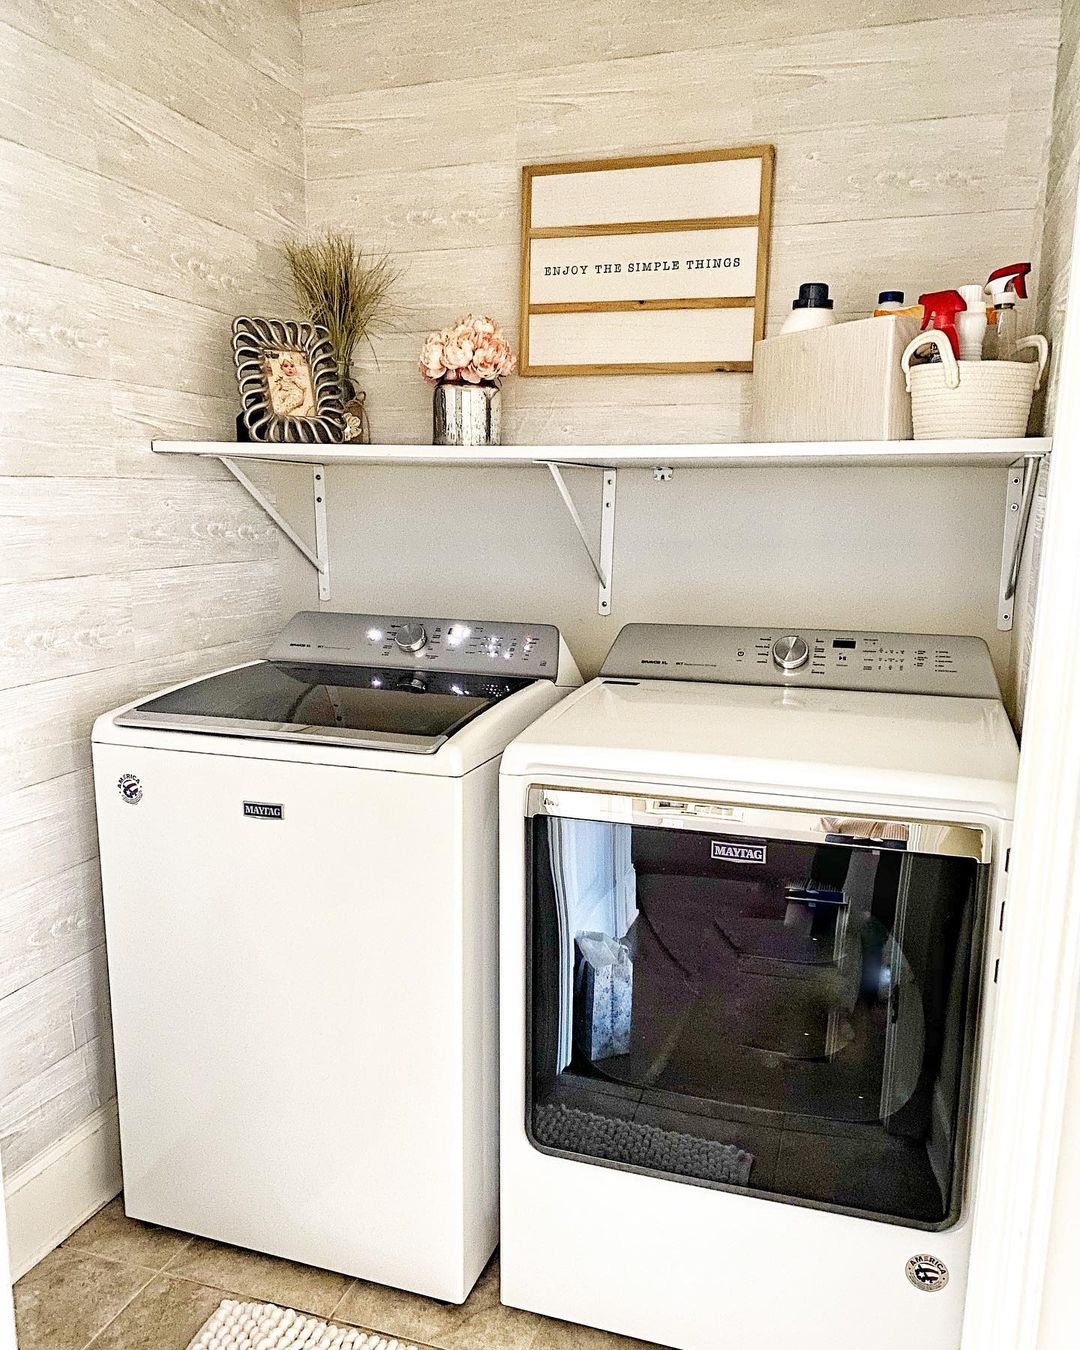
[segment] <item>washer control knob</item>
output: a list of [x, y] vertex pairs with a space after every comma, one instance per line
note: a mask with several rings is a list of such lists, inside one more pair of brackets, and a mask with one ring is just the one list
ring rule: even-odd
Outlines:
[[396, 646], [403, 651], [413, 653], [420, 651], [426, 646], [428, 640], [426, 631], [423, 625], [419, 623], [401, 624], [396, 630], [395, 639]]
[[785, 671], [794, 671], [805, 665], [809, 658], [809, 649], [805, 640], [796, 634], [789, 634], [777, 639], [772, 645], [772, 658], [776, 666]]

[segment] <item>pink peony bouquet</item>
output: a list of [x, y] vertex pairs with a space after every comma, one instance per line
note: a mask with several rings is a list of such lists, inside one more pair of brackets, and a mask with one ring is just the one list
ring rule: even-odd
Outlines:
[[444, 383], [496, 384], [515, 371], [515, 357], [499, 325], [492, 318], [467, 315], [450, 327], [430, 333], [424, 342], [418, 368], [425, 381], [433, 385]]

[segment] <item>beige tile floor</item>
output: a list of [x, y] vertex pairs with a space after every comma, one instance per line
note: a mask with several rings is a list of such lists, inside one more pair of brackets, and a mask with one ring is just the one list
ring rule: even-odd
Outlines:
[[464, 1306], [453, 1305], [127, 1219], [118, 1197], [22, 1278], [15, 1287], [18, 1350], [182, 1350], [223, 1299], [230, 1296], [283, 1304], [326, 1319], [442, 1350], [651, 1350], [645, 1343], [503, 1307], [499, 1301], [497, 1260], [492, 1261]]

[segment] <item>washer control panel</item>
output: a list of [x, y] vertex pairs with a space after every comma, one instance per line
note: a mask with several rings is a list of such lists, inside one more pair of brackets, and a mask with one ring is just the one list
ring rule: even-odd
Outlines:
[[299, 661], [328, 664], [413, 668], [422, 667], [466, 673], [482, 673], [556, 679], [559, 660], [559, 632], [554, 626], [426, 617], [317, 612], [300, 612], [292, 618], [269, 652], [271, 661]]
[[603, 677], [671, 679], [722, 683], [941, 695], [999, 699], [1000, 692], [988, 649], [981, 639], [966, 636], [806, 629], [768, 629], [716, 626], [633, 624], [623, 627], [600, 672]]

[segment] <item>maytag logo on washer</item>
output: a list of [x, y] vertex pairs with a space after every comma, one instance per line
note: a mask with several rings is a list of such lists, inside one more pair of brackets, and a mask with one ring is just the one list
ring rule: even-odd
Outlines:
[[738, 844], [724, 841], [712, 840], [711, 845], [711, 859], [748, 864], [765, 864], [767, 860], [767, 846], [763, 844]]
[[243, 816], [248, 817], [262, 819], [279, 820], [283, 819], [283, 804], [243, 801]]
[[927, 1254], [918, 1254], [908, 1260], [905, 1269], [908, 1280], [917, 1288], [926, 1292], [936, 1292], [944, 1288], [949, 1280], [949, 1272], [944, 1263], [934, 1256]]
[[131, 773], [123, 773], [117, 782], [118, 790], [123, 800], [129, 804], [136, 805], [142, 800], [143, 790], [139, 778]]

